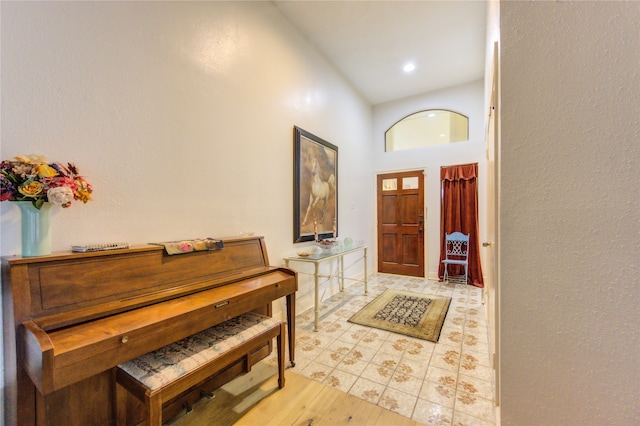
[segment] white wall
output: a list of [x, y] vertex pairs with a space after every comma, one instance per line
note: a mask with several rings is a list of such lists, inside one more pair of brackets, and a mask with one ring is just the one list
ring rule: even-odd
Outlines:
[[[481, 239], [485, 236], [486, 187], [485, 173], [486, 161], [484, 98], [484, 83], [482, 79], [473, 82], [454, 87], [377, 105], [373, 109], [373, 170], [376, 174], [404, 170], [424, 170], [426, 175], [425, 190], [425, 203], [427, 208], [425, 237], [427, 262], [426, 267], [427, 276], [433, 279], [437, 278], [439, 259], [440, 211], [441, 206], [440, 191], [440, 167], [478, 162], [479, 168], [478, 190], [479, 194], [479, 230]], [[469, 141], [445, 144], [394, 152], [385, 152], [384, 132], [392, 125], [400, 119], [412, 113], [426, 109], [443, 109], [455, 111], [469, 117]], [[370, 177], [370, 184], [374, 189], [373, 195], [375, 198], [375, 175]], [[374, 216], [373, 221], [374, 228], [371, 232], [376, 233]]]
[[[52, 213], [53, 251], [68, 250], [72, 244], [123, 241], [139, 244], [185, 238], [230, 236], [245, 230], [265, 236], [271, 264], [282, 265], [282, 257], [294, 254], [300, 245], [293, 245], [293, 125], [297, 125], [339, 147], [339, 233], [370, 243], [372, 200], [370, 177], [371, 108], [291, 26], [270, 2], [2, 2], [2, 112], [1, 159], [9, 159], [19, 153], [38, 153], [59, 161], [75, 161], [94, 188], [94, 201]], [[9, 202], [0, 203], [1, 255], [20, 254], [19, 211]], [[308, 278], [300, 279], [299, 310], [308, 306], [311, 289]]]
[[640, 369], [639, 365], [640, 237], [640, 175], [639, 80], [640, 48], [638, 34], [640, 8], [637, 2], [500, 2], [501, 45], [501, 195], [500, 338], [501, 416], [503, 425], [640, 425]]

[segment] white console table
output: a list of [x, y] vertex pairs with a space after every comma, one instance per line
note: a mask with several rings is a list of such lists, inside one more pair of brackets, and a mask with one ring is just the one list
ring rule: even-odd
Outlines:
[[[296, 256], [284, 258], [285, 264], [288, 268], [291, 261], [292, 262], [314, 263], [314, 283], [315, 287], [314, 302], [314, 331], [318, 331], [318, 321], [320, 301], [319, 300], [319, 281], [320, 277], [329, 279], [335, 277], [339, 277], [339, 283], [340, 291], [344, 291], [344, 280], [349, 278], [345, 278], [344, 273], [344, 256], [353, 253], [362, 251], [362, 256], [364, 271], [364, 295], [368, 294], [367, 267], [367, 246], [357, 246], [359, 247], [339, 248], [334, 248], [331, 252], [305, 257]], [[339, 264], [339, 273], [336, 275], [321, 275], [319, 271], [319, 267], [322, 262], [333, 260], [338, 258]]]

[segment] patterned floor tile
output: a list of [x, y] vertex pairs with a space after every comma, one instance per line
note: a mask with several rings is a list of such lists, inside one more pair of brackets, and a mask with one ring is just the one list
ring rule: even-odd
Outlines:
[[379, 339], [366, 335], [358, 342], [357, 346], [362, 348], [362, 347], [371, 349], [376, 351], [383, 346], [384, 342], [386, 342], [382, 339]]
[[406, 374], [422, 379], [425, 377], [428, 367], [428, 363], [430, 358], [425, 357], [425, 360], [418, 360], [412, 357], [409, 357], [405, 354], [399, 363], [396, 369], [396, 372], [400, 372]]
[[464, 347], [462, 351], [462, 356], [461, 361], [464, 362], [475, 363], [475, 364], [489, 367], [491, 364], [490, 357], [488, 351], [488, 346], [486, 351], [482, 352], [474, 350], [477, 348], [468, 348]]
[[423, 384], [423, 379], [411, 375], [400, 371], [396, 370], [392, 376], [389, 382], [388, 387], [407, 393], [414, 396], [418, 395]]
[[442, 383], [436, 383], [425, 380], [419, 394], [420, 399], [426, 400], [441, 406], [449, 408], [453, 408], [455, 403], [455, 393], [456, 395], [455, 387], [443, 385]]
[[316, 357], [314, 361], [323, 365], [331, 367], [336, 367], [344, 358], [347, 354], [342, 354], [338, 352], [326, 349], [322, 352]]
[[411, 417], [418, 398], [414, 395], [410, 394], [388, 387], [387, 387], [377, 405], [400, 414], [406, 417]]
[[394, 370], [370, 363], [365, 368], [360, 376], [374, 382], [379, 383], [386, 386], [389, 382]]
[[492, 370], [490, 367], [479, 365], [478, 364], [475, 368], [461, 371], [464, 374], [487, 382], [491, 382], [492, 378]]
[[377, 404], [381, 397], [385, 389], [384, 385], [374, 382], [362, 377], [359, 377], [349, 391], [348, 393], [372, 403]]
[[381, 350], [377, 352], [371, 360], [371, 364], [373, 364], [389, 369], [393, 372], [397, 367], [400, 360], [397, 356], [393, 356]]
[[458, 378], [458, 389], [480, 397], [487, 400], [493, 400], [493, 392], [491, 382], [482, 380], [466, 375], [460, 374]]
[[488, 400], [466, 392], [458, 390], [456, 396], [455, 409], [456, 413], [457, 411], [488, 422], [495, 422], [495, 413], [492, 401]]
[[356, 359], [369, 363], [374, 356], [376, 351], [370, 348], [362, 347], [356, 344], [353, 349], [347, 355], [347, 357], [355, 358]]
[[334, 368], [317, 363], [313, 362], [313, 363], [308, 364], [305, 368], [300, 371], [300, 374], [311, 379], [321, 382], [329, 375]]
[[494, 426], [494, 422], [489, 422], [470, 416], [459, 411], [454, 411], [453, 426]]
[[435, 367], [451, 371], [457, 373], [459, 368], [461, 351], [460, 351], [453, 347], [450, 348], [443, 346], [436, 348], [433, 354], [429, 365]]
[[455, 387], [457, 384], [457, 373], [448, 370], [444, 370], [440, 368], [429, 366], [424, 380], [434, 383], [442, 384], [446, 386]]
[[[365, 297], [362, 284], [351, 286], [323, 301], [320, 313], [320, 331], [313, 332], [313, 312], [309, 310], [297, 316], [296, 364], [293, 371], [428, 425], [495, 425], [495, 412], [493, 404], [492, 372], [489, 351], [487, 324], [481, 301], [482, 292], [475, 287], [392, 275], [379, 274], [370, 276], [369, 293]], [[347, 322], [353, 315], [390, 287], [418, 293], [451, 297], [452, 301], [437, 343]]]
[[336, 369], [354, 374], [360, 376], [369, 363], [361, 360], [356, 357], [348, 355], [343, 359], [341, 363], [337, 365]]
[[412, 419], [431, 426], [448, 426], [452, 424], [453, 416], [453, 410], [450, 408], [444, 407], [429, 401], [418, 398], [412, 417]]
[[324, 384], [335, 388], [343, 392], [348, 393], [351, 388], [355, 382], [358, 378], [358, 376], [338, 369], [334, 369], [322, 382]]
[[335, 340], [327, 345], [327, 349], [341, 354], [346, 356], [355, 346], [355, 344], [341, 341], [339, 340]]

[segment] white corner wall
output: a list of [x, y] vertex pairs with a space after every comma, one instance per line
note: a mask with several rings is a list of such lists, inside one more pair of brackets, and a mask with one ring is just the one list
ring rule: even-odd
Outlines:
[[[296, 31], [270, 2], [1, 2], [1, 107], [1, 159], [9, 159], [20, 153], [41, 153], [51, 160], [75, 162], [94, 188], [94, 201], [52, 213], [53, 251], [68, 250], [72, 244], [124, 241], [134, 244], [198, 237], [225, 237], [249, 230], [265, 237], [272, 265], [283, 265], [282, 257], [294, 254], [298, 247], [293, 245], [293, 125], [299, 126], [339, 147], [339, 232], [370, 244], [372, 202], [370, 149], [372, 109]], [[0, 203], [1, 255], [20, 254], [19, 211], [9, 202]], [[303, 307], [311, 292], [311, 282], [301, 278], [298, 300]]]
[[638, 305], [640, 298], [640, 197], [640, 167], [639, 88], [640, 40], [638, 36], [640, 5], [636, 2], [500, 2], [501, 49], [501, 195], [500, 338], [501, 416], [503, 425], [640, 425], [640, 343]]
[[[373, 135], [372, 142], [374, 174], [369, 181], [373, 188], [373, 205], [375, 206], [375, 198], [376, 174], [406, 170], [425, 170], [425, 202], [427, 211], [425, 235], [427, 264], [425, 273], [429, 279], [437, 279], [439, 260], [440, 211], [441, 207], [440, 188], [440, 167], [445, 166], [472, 163], [479, 163], [478, 193], [479, 197], [479, 229], [481, 240], [486, 234], [486, 155], [484, 97], [484, 80], [478, 80], [466, 84], [381, 104], [375, 105], [373, 109]], [[427, 109], [442, 109], [454, 111], [469, 117], [469, 141], [438, 145], [395, 152], [385, 152], [384, 134], [389, 127], [407, 115]], [[373, 221], [375, 235], [376, 217]], [[377, 270], [377, 258], [373, 266]]]
[[[225, 237], [249, 230], [265, 236], [272, 264], [282, 264], [281, 257], [295, 253], [293, 242], [293, 125], [297, 125], [339, 147], [339, 206], [355, 205], [353, 209], [340, 208], [339, 231], [370, 243], [371, 188], [361, 177], [370, 175], [371, 108], [293, 28], [270, 2], [260, 2], [2, 2], [2, 159], [21, 153], [42, 153], [52, 160], [75, 161], [94, 187], [94, 201], [53, 212], [53, 250], [67, 250], [74, 243], [125, 241], [136, 244], [202, 236]], [[20, 254], [19, 214], [14, 205], [1, 203], [2, 255]]]

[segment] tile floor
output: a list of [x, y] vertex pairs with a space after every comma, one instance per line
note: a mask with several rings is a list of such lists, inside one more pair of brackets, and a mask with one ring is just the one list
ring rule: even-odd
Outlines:
[[[495, 415], [487, 329], [480, 289], [470, 286], [394, 275], [378, 274], [369, 277], [369, 295], [363, 296], [363, 283], [356, 283], [321, 303], [319, 332], [313, 332], [313, 309], [300, 313], [296, 319], [296, 364], [293, 371], [428, 425], [495, 425]], [[349, 318], [387, 288], [451, 297], [452, 300], [438, 344], [347, 322]]]

